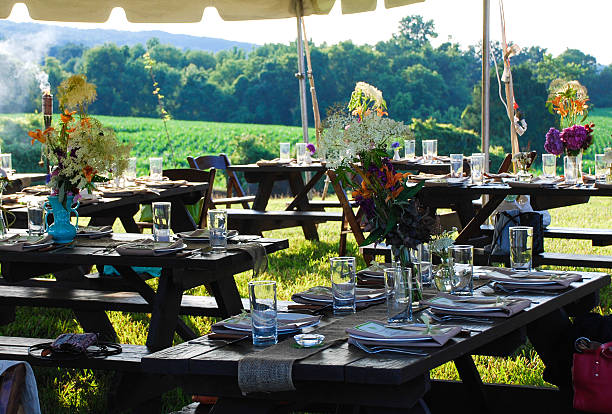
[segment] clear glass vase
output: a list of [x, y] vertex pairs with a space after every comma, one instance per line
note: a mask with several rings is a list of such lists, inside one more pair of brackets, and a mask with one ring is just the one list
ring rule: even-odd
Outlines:
[[[423, 299], [422, 286], [422, 282], [420, 279], [420, 273], [418, 270], [418, 253], [416, 249], [413, 249], [403, 246], [398, 249], [392, 249], [392, 259], [394, 264], [403, 268], [407, 268], [411, 270], [412, 278], [412, 298], [413, 302], [418, 302]], [[398, 254], [394, 253], [399, 250]]]
[[564, 157], [564, 171], [565, 183], [573, 185], [578, 182], [578, 177], [582, 178], [581, 177], [581, 167], [580, 169], [581, 160], [579, 160], [577, 156], [568, 155]]
[[450, 293], [452, 289], [453, 283], [453, 277], [454, 275], [452, 263], [449, 257], [441, 258], [441, 263], [435, 266], [434, 277], [434, 282], [436, 289], [440, 292], [446, 293]]

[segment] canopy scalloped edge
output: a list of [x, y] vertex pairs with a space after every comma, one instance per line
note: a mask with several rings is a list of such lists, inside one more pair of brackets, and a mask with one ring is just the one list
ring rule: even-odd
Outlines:
[[[201, 21], [205, 7], [215, 7], [222, 18], [229, 21], [290, 18], [296, 16], [296, 0], [177, 0], [152, 0], [0, 0], [0, 18], [8, 18], [15, 3], [21, 2], [25, 3], [32, 19], [44, 21], [82, 22], [101, 23], [107, 21], [113, 8], [120, 7], [124, 10], [128, 21], [135, 23], [196, 23]], [[303, 0], [303, 15], [324, 15], [330, 12], [336, 0]], [[376, 9], [377, 0], [342, 0], [342, 14], [371, 11]], [[421, 2], [425, 0], [385, 0], [385, 8], [391, 8]]]

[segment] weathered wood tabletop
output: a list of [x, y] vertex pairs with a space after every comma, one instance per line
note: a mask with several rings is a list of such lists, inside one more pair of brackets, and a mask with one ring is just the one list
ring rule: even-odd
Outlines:
[[[291, 392], [250, 394], [246, 397], [242, 395], [237, 382], [238, 363], [241, 359], [258, 351], [251, 343], [249, 338], [232, 342], [213, 340], [203, 337], [150, 355], [142, 359], [143, 371], [151, 373], [161, 373], [173, 375], [187, 392], [203, 395], [214, 395], [220, 398], [215, 412], [231, 412], [241, 408], [246, 411], [260, 407], [260, 412], [266, 412], [279, 401], [300, 402], [315, 402], [358, 406], [406, 408], [413, 407], [416, 401], [428, 388], [429, 370], [449, 361], [454, 361], [466, 388], [466, 393], [471, 395], [475, 411], [486, 412], [487, 402], [482, 390], [482, 382], [470, 355], [477, 354], [485, 347], [550, 313], [590, 295], [596, 294], [601, 288], [610, 284], [610, 276], [602, 273], [583, 273], [583, 281], [572, 284], [572, 289], [556, 295], [520, 294], [534, 302], [528, 309], [509, 318], [496, 318], [494, 324], [472, 323], [462, 325], [472, 330], [469, 336], [455, 338], [441, 348], [427, 349], [428, 356], [402, 356], [391, 354], [370, 355], [344, 342], [293, 363], [292, 377], [297, 390]], [[360, 312], [364, 319], [385, 320], [385, 304], [372, 307]], [[331, 323], [343, 324], [343, 318], [326, 317], [321, 326]], [[482, 295], [482, 288], [476, 291], [476, 295]]]

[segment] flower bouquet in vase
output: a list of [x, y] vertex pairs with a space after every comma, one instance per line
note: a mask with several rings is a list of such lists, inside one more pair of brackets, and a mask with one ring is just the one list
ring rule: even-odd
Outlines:
[[329, 168], [335, 170], [338, 180], [347, 188], [351, 189], [354, 200], [363, 213], [365, 230], [371, 232], [362, 245], [385, 241], [391, 247], [395, 264], [403, 269], [411, 269], [413, 276], [413, 300], [421, 300], [422, 290], [414, 266], [414, 250], [420, 244], [429, 241], [434, 221], [414, 198], [423, 184], [407, 185], [407, 174], [397, 172], [390, 161], [389, 146], [392, 140], [402, 136], [410, 136], [410, 132], [404, 124], [385, 117], [386, 113], [386, 105], [379, 90], [363, 82], [358, 82], [353, 92], [348, 107], [349, 113], [337, 113], [327, 118], [322, 136], [320, 148], [324, 155]]
[[440, 264], [435, 266], [433, 276], [434, 284], [438, 291], [447, 293], [451, 292], [453, 286], [454, 276], [453, 264], [450, 255], [449, 249], [454, 243], [452, 236], [458, 229], [454, 228], [449, 231], [442, 231], [432, 236], [432, 241], [428, 244], [433, 255], [437, 256], [440, 260]]
[[71, 212], [77, 212], [72, 203], [77, 202], [83, 189], [93, 192], [95, 183], [108, 181], [104, 174], [114, 173], [119, 175], [126, 169], [131, 146], [120, 142], [111, 128], [103, 127], [98, 120], [88, 115], [87, 106], [96, 99], [96, 87], [87, 81], [85, 76], [81, 74], [72, 76], [61, 83], [57, 94], [61, 111], [60, 120], [57, 126], [29, 132], [33, 144], [37, 141], [44, 145], [44, 155], [52, 166], [51, 171], [47, 178], [47, 184], [51, 189], [51, 195], [46, 206], [48, 213], [52, 212], [54, 223], [47, 229], [56, 243], [70, 243], [76, 235], [76, 227], [70, 223]]
[[546, 103], [550, 112], [559, 115], [561, 131], [553, 127], [547, 132], [544, 147], [546, 151], [557, 156], [564, 154], [564, 177], [567, 184], [575, 184], [582, 181], [582, 153], [593, 144], [593, 133], [594, 123], [587, 123], [583, 125], [588, 115], [588, 96], [587, 89], [577, 81], [567, 81], [556, 79], [550, 84], [550, 93]]

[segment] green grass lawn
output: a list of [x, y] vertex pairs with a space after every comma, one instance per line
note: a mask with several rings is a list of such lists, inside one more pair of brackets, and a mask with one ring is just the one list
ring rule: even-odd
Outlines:
[[[292, 292], [316, 285], [327, 284], [328, 259], [337, 255], [339, 224], [335, 222], [319, 225], [320, 242], [305, 241], [300, 227], [267, 232], [265, 236], [290, 239], [290, 248], [271, 255], [269, 259], [269, 269], [261, 278], [277, 280], [279, 299], [289, 299]], [[110, 374], [88, 370], [48, 369], [35, 368], [44, 413], [107, 413], [105, 397], [112, 384]], [[548, 385], [542, 379], [543, 364], [530, 346], [525, 345], [509, 358], [476, 357], [478, 368], [484, 381], [531, 385]], [[71, 311], [55, 309], [19, 308], [15, 322], [0, 329], [0, 334], [5, 335], [53, 338], [62, 332], [77, 332], [81, 330]], [[568, 207], [551, 211], [554, 225], [572, 227], [612, 227], [612, 198], [593, 198], [588, 204]], [[117, 312], [107, 312], [122, 343], [145, 344], [148, 324], [148, 315]], [[591, 247], [589, 242], [549, 239], [545, 247], [549, 251], [612, 255], [612, 247]], [[167, 412], [180, 408], [190, 402], [190, 397], [177, 390], [164, 395], [164, 407]], [[442, 379], [459, 379], [453, 363], [449, 363], [433, 370], [432, 377]], [[188, 324], [202, 333], [209, 332], [212, 319], [202, 317], [184, 317]], [[611, 313], [612, 296], [609, 287], [602, 292], [602, 305], [597, 311], [606, 314]], [[250, 271], [235, 276], [242, 297], [247, 297], [246, 284], [251, 277]], [[270, 209], [281, 209], [285, 207], [286, 199], [271, 200]], [[349, 240], [348, 255], [357, 255], [358, 250], [354, 240]], [[204, 288], [197, 288], [188, 293], [203, 295], [207, 294]], [[363, 266], [363, 261], [359, 260], [359, 267]]]

